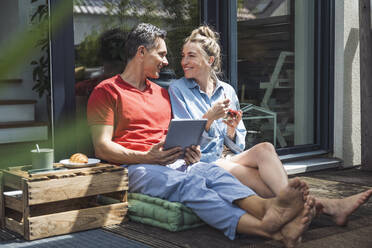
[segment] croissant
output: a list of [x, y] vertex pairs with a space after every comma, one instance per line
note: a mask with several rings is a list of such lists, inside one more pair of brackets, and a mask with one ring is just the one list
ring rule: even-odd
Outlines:
[[88, 157], [84, 154], [80, 153], [76, 153], [72, 155], [69, 160], [72, 163], [88, 163]]

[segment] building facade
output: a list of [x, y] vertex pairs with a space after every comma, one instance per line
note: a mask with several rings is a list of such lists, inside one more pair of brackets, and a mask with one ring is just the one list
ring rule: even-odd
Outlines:
[[[91, 89], [107, 74], [120, 71], [119, 50], [110, 57], [102, 56], [100, 39], [109, 31], [118, 27], [123, 34], [139, 22], [150, 22], [167, 30], [170, 67], [163, 71], [158, 83], [164, 87], [183, 74], [179, 64], [183, 39], [195, 28], [203, 23], [210, 25], [219, 33], [223, 56], [223, 79], [235, 88], [244, 113], [243, 118], [248, 131], [246, 148], [263, 141], [273, 142], [280, 156], [293, 173], [314, 169], [338, 166], [353, 166], [361, 164], [360, 119], [359, 36], [358, 1], [328, 0], [191, 0], [175, 1], [171, 0], [141, 1], [104, 0], [74, 1], [48, 0], [51, 27], [60, 22], [50, 33], [50, 73], [52, 121], [50, 138], [56, 150], [56, 160], [64, 158], [75, 151], [92, 152], [85, 120], [85, 105]], [[7, 3], [21, 20], [35, 12], [43, 0], [32, 4], [26, 4], [22, 1], [8, 1]], [[47, 121], [46, 100], [38, 99], [33, 92], [28, 97], [38, 101], [36, 112], [42, 113], [37, 117]], [[4, 90], [1, 99], [17, 98], [15, 93], [6, 94]], [[30, 87], [24, 87], [21, 83], [18, 87], [31, 93]], [[63, 12], [64, 17], [62, 22], [58, 19], [59, 12]], [[107, 64], [109, 60], [118, 62], [116, 66]], [[5, 34], [9, 26], [0, 26]], [[22, 71], [31, 71], [30, 67], [24, 66]], [[7, 92], [11, 92], [13, 86], [7, 85]], [[30, 72], [24, 81], [30, 81]], [[113, 34], [119, 40], [121, 35]], [[15, 26], [22, 28], [19, 22]]]

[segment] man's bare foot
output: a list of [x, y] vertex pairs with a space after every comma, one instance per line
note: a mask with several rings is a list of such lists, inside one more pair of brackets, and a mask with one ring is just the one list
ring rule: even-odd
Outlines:
[[277, 197], [273, 198], [270, 206], [267, 210], [262, 220], [262, 225], [265, 230], [270, 233], [277, 232], [284, 225], [290, 221], [296, 216], [297, 216], [304, 207], [304, 197], [303, 193], [305, 188], [307, 188], [307, 184], [296, 178], [289, 180], [287, 186], [282, 190], [280, 192]]
[[316, 213], [315, 204], [315, 200], [313, 197], [309, 196], [307, 200], [301, 213], [297, 216], [291, 221], [285, 225], [283, 227], [280, 231], [281, 234], [283, 239], [281, 240], [286, 246], [287, 247], [296, 247], [301, 241], [302, 235], [308, 228], [313, 218], [315, 217]]
[[346, 225], [348, 217], [359, 207], [363, 204], [367, 202], [372, 195], [372, 189], [342, 199], [328, 199], [324, 198], [316, 199], [316, 206], [319, 210], [320, 207], [322, 213], [332, 216], [333, 219], [336, 224], [341, 226]]

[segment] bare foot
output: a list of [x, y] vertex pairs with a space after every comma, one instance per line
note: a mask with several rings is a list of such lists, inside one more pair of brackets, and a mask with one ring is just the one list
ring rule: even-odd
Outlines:
[[262, 220], [262, 225], [265, 230], [270, 233], [277, 232], [284, 225], [290, 221], [296, 216], [297, 216], [304, 207], [304, 194], [303, 196], [304, 189], [308, 186], [303, 182], [298, 179], [299, 178], [289, 179], [288, 185], [284, 189], [280, 191], [277, 197], [273, 198], [271, 205], [267, 210]]
[[333, 219], [336, 224], [341, 226], [347, 224], [347, 219], [358, 207], [367, 202], [372, 195], [372, 189], [342, 199], [327, 199], [325, 198], [317, 199], [316, 207], [322, 209], [321, 212], [328, 215], [332, 216]]
[[297, 216], [291, 221], [285, 225], [283, 227], [280, 231], [281, 234], [283, 239], [281, 240], [285, 245], [287, 247], [295, 247], [300, 243], [301, 243], [302, 234], [307, 230], [313, 218], [315, 217], [316, 213], [315, 204], [315, 200], [313, 197], [309, 196], [307, 200], [301, 213]]

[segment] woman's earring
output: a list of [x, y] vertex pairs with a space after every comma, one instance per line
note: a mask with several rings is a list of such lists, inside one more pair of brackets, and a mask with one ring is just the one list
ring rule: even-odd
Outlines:
[[210, 56], [209, 59], [209, 64], [212, 65], [214, 61], [214, 56]]

